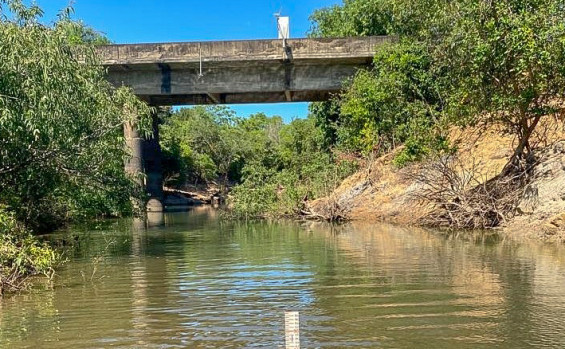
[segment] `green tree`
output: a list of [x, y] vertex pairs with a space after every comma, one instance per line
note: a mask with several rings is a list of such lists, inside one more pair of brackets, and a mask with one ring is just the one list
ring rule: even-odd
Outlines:
[[388, 152], [404, 143], [405, 147], [399, 158], [400, 163], [416, 160], [433, 150], [441, 150], [446, 147], [445, 136], [440, 127], [444, 108], [441, 83], [442, 78], [433, 65], [433, 60], [424, 45], [407, 42], [401, 42], [379, 49], [374, 58], [374, 66], [372, 70], [359, 72], [347, 87], [342, 96], [341, 103], [342, 126], [339, 132], [339, 140], [347, 148], [367, 153], [374, 151], [381, 153]]
[[391, 22], [393, 21], [392, 2], [389, 0], [344, 0], [343, 5], [335, 5], [331, 7], [316, 10], [310, 17], [312, 24], [310, 35], [317, 37], [337, 37], [360, 36], [389, 35], [391, 28]]
[[128, 198], [135, 188], [123, 171], [123, 162], [126, 156], [122, 131], [125, 122], [134, 122], [147, 131], [149, 124], [149, 108], [125, 88], [115, 90], [105, 79], [105, 73], [90, 43], [81, 43], [68, 39], [70, 19], [63, 17], [50, 27], [39, 23], [40, 10], [37, 6], [26, 7], [19, 1], [0, 1], [11, 11], [11, 18], [4, 11], [0, 17], [0, 201], [16, 214], [16, 218], [31, 228], [44, 230], [55, 227], [63, 220], [85, 215], [118, 214], [132, 209]]
[[[398, 35], [398, 52], [411, 46], [412, 54], [400, 54], [390, 57], [377, 52], [373, 73], [360, 73], [349, 85], [343, 99], [338, 100], [340, 115], [339, 120], [331, 120], [339, 135], [338, 140], [347, 146], [357, 148], [392, 137], [396, 131], [411, 133], [430, 126], [434, 129], [451, 125], [502, 124], [507, 132], [517, 138], [515, 152], [509, 164], [515, 165], [531, 153], [531, 138], [540, 122], [546, 116], [561, 116], [563, 110], [557, 101], [563, 98], [563, 72], [565, 5], [562, 0], [479, 1], [461, 0], [456, 1], [426, 0], [415, 2], [407, 0], [345, 0], [342, 5], [316, 11], [312, 16], [313, 25], [312, 36], [373, 35]], [[415, 151], [422, 148], [421, 140], [394, 136]], [[426, 60], [423, 65], [413, 61], [415, 50]], [[397, 79], [404, 87], [392, 81], [383, 81], [386, 76]], [[388, 91], [401, 92], [398, 98], [394, 98]], [[415, 99], [413, 94], [419, 90], [424, 93]], [[427, 118], [421, 118], [425, 109], [429, 110]], [[384, 71], [381, 63], [390, 64]], [[327, 113], [325, 119], [333, 119]], [[324, 120], [323, 114], [317, 117]]]
[[304, 207], [305, 201], [327, 195], [335, 188], [344, 177], [352, 172], [355, 168], [354, 164], [347, 162], [336, 163], [324, 144], [324, 136], [322, 130], [316, 126], [315, 118], [311, 117], [306, 119], [298, 119], [284, 125], [278, 124], [279, 119], [271, 120], [276, 122], [277, 128], [264, 127], [263, 131], [266, 136], [262, 151], [256, 152], [254, 156], [248, 157], [242, 170], [242, 183], [233, 189], [233, 212], [238, 216], [249, 218], [270, 216], [274, 217], [299, 215]]
[[489, 124], [496, 123], [504, 125], [507, 132], [517, 138], [515, 151], [509, 164], [516, 165], [531, 152], [530, 140], [542, 118], [551, 115], [563, 118], [562, 102], [565, 90], [565, 70], [563, 64], [565, 57], [565, 2], [558, 0], [525, 0], [473, 1], [461, 0], [456, 10], [452, 30], [436, 50], [437, 59], [448, 69], [452, 84], [450, 102], [452, 114], [466, 119], [475, 124]]
[[57, 23], [58, 29], [64, 32], [64, 36], [67, 40], [70, 45], [76, 45], [89, 44], [97, 46], [100, 45], [107, 45], [112, 44], [110, 40], [102, 34], [85, 25], [83, 22], [79, 22], [70, 20], [64, 16], [61, 21]]
[[397, 35], [399, 40], [377, 50], [371, 69], [359, 72], [353, 79], [345, 83], [344, 92], [332, 101], [313, 105], [311, 111], [325, 134], [326, 144], [344, 150], [366, 154], [374, 152], [381, 154], [404, 144], [404, 149], [397, 158], [397, 163], [401, 164], [418, 159], [432, 151], [445, 149], [446, 145], [442, 124], [444, 107], [442, 81], [443, 71], [434, 65], [435, 59], [430, 55], [428, 43], [447, 28], [442, 21], [441, 1], [428, 0], [416, 3], [403, 0], [345, 0], [342, 6], [335, 6], [317, 11], [312, 15], [313, 27], [310, 35], [319, 36]]
[[135, 123], [142, 132], [150, 130], [149, 108], [125, 88], [115, 90], [105, 79], [105, 71], [99, 63], [93, 45], [106, 42], [103, 38], [83, 25], [69, 19], [70, 10], [63, 11], [54, 25], [48, 26], [39, 23], [42, 12], [38, 5], [26, 6], [21, 0], [0, 0], [0, 293], [22, 289], [28, 277], [41, 274], [51, 275], [58, 256], [49, 246], [39, 243], [31, 233], [55, 228], [66, 220], [103, 215], [118, 215], [132, 211], [130, 196], [142, 193], [124, 172], [123, 165], [128, 155], [125, 150], [123, 127], [125, 123]]
[[220, 176], [224, 184], [228, 183], [230, 173], [241, 159], [241, 138], [236, 126], [239, 120], [229, 108], [218, 106], [207, 107], [199, 106], [192, 108], [184, 108], [177, 112], [173, 113], [171, 117], [166, 120], [161, 130], [165, 152], [169, 158], [175, 158], [174, 151], [180, 155], [183, 165], [179, 167], [179, 171], [185, 171], [184, 177], [207, 182]]
[[49, 277], [53, 275], [53, 267], [59, 258], [58, 254], [48, 245], [39, 243], [35, 237], [30, 234], [21, 223], [17, 222], [12, 212], [7, 211], [5, 208], [0, 206], [0, 296], [7, 292], [18, 291], [28, 286], [28, 284], [24, 282], [26, 278], [37, 275], [43, 275]]
[[323, 136], [323, 145], [328, 151], [338, 145], [338, 131], [340, 124], [340, 104], [338, 99], [333, 99], [329, 101], [319, 102], [314, 102], [309, 104], [309, 114], [314, 118], [316, 126], [320, 128]]

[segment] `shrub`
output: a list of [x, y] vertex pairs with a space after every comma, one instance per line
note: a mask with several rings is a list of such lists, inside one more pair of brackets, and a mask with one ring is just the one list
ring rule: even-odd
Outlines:
[[9, 212], [4, 208], [0, 208], [0, 295], [9, 292], [17, 291], [28, 287], [29, 283], [26, 282], [30, 277], [38, 275], [44, 275], [50, 277], [53, 275], [53, 267], [58, 259], [58, 254], [50, 247], [46, 244], [38, 242], [21, 224], [17, 222], [13, 214]]

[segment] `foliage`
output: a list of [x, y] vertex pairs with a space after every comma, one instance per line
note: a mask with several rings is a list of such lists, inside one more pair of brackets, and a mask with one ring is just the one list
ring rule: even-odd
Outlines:
[[206, 182], [214, 180], [219, 176], [227, 183], [230, 172], [237, 171], [237, 164], [241, 157], [241, 146], [235, 125], [239, 122], [233, 111], [225, 107], [219, 106], [205, 107], [200, 106], [192, 108], [184, 108], [173, 113], [160, 128], [163, 148], [165, 156], [165, 170], [167, 174], [168, 182], [174, 185], [180, 185], [188, 180], [197, 182], [202, 181]]
[[342, 5], [336, 5], [315, 11], [310, 17], [312, 24], [309, 36], [320, 37], [337, 37], [386, 35], [397, 36], [403, 39], [410, 39], [419, 41], [428, 40], [440, 40], [451, 28], [453, 9], [457, 8], [458, 2], [446, 0], [344, 0]]
[[[218, 178], [235, 185], [230, 195], [231, 214], [240, 217], [278, 216], [299, 214], [306, 199], [313, 199], [329, 193], [345, 175], [350, 174], [355, 165], [345, 161], [336, 163], [324, 142], [323, 133], [313, 118], [295, 120], [285, 125], [279, 116], [269, 117], [262, 113], [254, 114], [247, 118], [236, 117], [232, 110], [222, 107], [193, 107], [173, 112], [161, 127], [161, 137], [166, 158], [165, 166], [169, 184], [181, 185], [188, 181], [209, 181]], [[208, 175], [203, 170], [203, 163], [207, 166]]]
[[324, 147], [329, 150], [330, 149], [338, 144], [338, 131], [340, 124], [340, 104], [338, 99], [332, 99], [331, 100], [322, 102], [314, 102], [309, 104], [309, 114], [315, 121], [316, 127], [320, 128], [322, 134]]
[[390, 25], [393, 19], [392, 9], [388, 0], [345, 0], [342, 6], [337, 5], [327, 8], [323, 8], [315, 11], [310, 17], [312, 24], [310, 35], [318, 37], [337, 37], [360, 36], [387, 35], [390, 31]]
[[31, 276], [40, 275], [51, 276], [53, 272], [52, 267], [59, 257], [49, 246], [39, 243], [21, 224], [17, 222], [13, 214], [0, 207], [0, 295], [6, 292], [18, 291], [26, 286], [25, 280]]
[[57, 25], [59, 29], [64, 32], [64, 36], [66, 39], [69, 45], [81, 45], [86, 43], [97, 46], [100, 45], [106, 45], [111, 44], [110, 40], [106, 37], [87, 26], [84, 23], [70, 20], [67, 18], [63, 18]]
[[235, 187], [232, 192], [233, 212], [237, 217], [258, 217], [266, 213], [276, 210], [275, 204], [277, 201], [277, 183], [276, 179], [277, 173], [274, 169], [265, 167], [258, 163], [247, 165], [243, 174], [244, 178], [243, 183]]
[[360, 152], [385, 151], [402, 144], [406, 150], [401, 153], [397, 163], [417, 160], [435, 150], [444, 150], [446, 146], [444, 134], [450, 126], [502, 124], [507, 132], [517, 138], [515, 153], [510, 162], [514, 164], [527, 157], [532, 147], [530, 140], [541, 118], [551, 115], [561, 117], [563, 113], [562, 101], [565, 84], [562, 65], [565, 49], [565, 3], [561, 0], [448, 1], [442, 0], [425, 0], [416, 2], [405, 0], [344, 0], [344, 4], [316, 11], [312, 16], [312, 36], [376, 35], [395, 35], [399, 39], [387, 48], [379, 48], [375, 57], [373, 70], [360, 72], [347, 86], [344, 93], [333, 103], [338, 106], [326, 111], [317, 109], [317, 118], [325, 128], [337, 135], [334, 139], [336, 146]]
[[474, 123], [490, 124], [495, 123], [504, 125], [508, 133], [515, 136], [518, 140], [514, 155], [511, 160], [513, 164], [526, 157], [531, 150], [530, 138], [542, 118], [551, 115], [562, 117], [565, 86], [565, 71], [562, 63], [565, 58], [565, 3], [561, 0], [505, 0], [493, 2], [461, 0], [456, 9], [452, 29], [437, 49], [437, 60], [449, 71], [451, 86], [450, 111], [459, 118], [469, 119]]
[[[445, 135], [443, 115], [444, 105], [442, 82], [443, 71], [434, 65], [434, 58], [430, 54], [427, 44], [415, 39], [421, 37], [421, 29], [432, 23], [432, 19], [422, 16], [425, 6], [400, 0], [346, 0], [343, 5], [320, 10], [314, 13], [311, 18], [314, 23], [311, 36], [381, 35], [401, 35], [396, 42], [380, 48], [376, 51], [373, 69], [359, 72], [351, 81], [346, 82], [344, 92], [331, 102], [321, 103], [310, 107], [320, 126], [325, 132], [327, 143], [345, 151], [367, 155], [375, 152], [379, 155], [390, 151], [394, 148], [403, 145], [403, 149], [396, 158], [396, 163], [401, 166], [409, 162], [418, 160], [432, 152], [442, 151], [448, 148]], [[429, 8], [435, 8], [432, 1], [424, 1]]]
[[369, 71], [360, 71], [348, 85], [341, 97], [340, 104], [341, 120], [337, 133], [340, 146], [346, 149], [367, 154], [371, 152], [386, 153], [401, 145], [405, 146], [396, 161], [399, 165], [419, 159], [432, 151], [440, 151], [446, 148], [446, 137], [440, 126], [444, 106], [440, 86], [441, 78], [432, 65], [432, 59], [423, 45], [403, 42], [380, 48], [375, 56], [373, 69]]
[[91, 31], [78, 35], [85, 27], [63, 16], [50, 27], [39, 23], [40, 9], [35, 6], [26, 7], [20, 1], [0, 1], [11, 9], [12, 18], [0, 12], [0, 202], [14, 212], [18, 221], [35, 230], [51, 229], [67, 219], [106, 214], [116, 215], [131, 210], [130, 195], [136, 188], [123, 172], [123, 162], [126, 156], [122, 129], [125, 122], [134, 122], [144, 131], [150, 127], [149, 108], [135, 97], [132, 92], [124, 88], [116, 90], [105, 80], [105, 71], [100, 65], [91, 43], [81, 41], [92, 37]]
[[355, 163], [347, 161], [336, 162], [324, 146], [324, 138], [320, 129], [316, 127], [314, 118], [299, 119], [281, 127], [278, 138], [278, 142], [273, 142], [265, 146], [266, 151], [247, 162], [243, 170], [242, 184], [233, 189], [233, 213], [238, 216], [247, 218], [271, 216], [295, 216], [301, 213], [307, 200], [315, 199], [329, 194], [340, 182], [344, 178], [355, 170]]

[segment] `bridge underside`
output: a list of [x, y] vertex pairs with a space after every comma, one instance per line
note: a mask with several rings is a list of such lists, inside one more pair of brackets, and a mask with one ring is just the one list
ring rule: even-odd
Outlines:
[[333, 91], [298, 91], [266, 92], [223, 93], [180, 94], [162, 95], [137, 95], [143, 100], [151, 105], [165, 106], [192, 105], [227, 104], [275, 103], [288, 102], [304, 102], [325, 101], [331, 98], [331, 96], [339, 92], [338, 89]]
[[339, 92], [345, 80], [353, 76], [357, 70], [370, 66], [376, 47], [390, 39], [386, 37], [368, 37], [364, 38], [322, 39], [300, 39], [288, 40], [285, 47], [282, 40], [259, 40], [191, 43], [112, 45], [99, 48], [108, 71], [108, 80], [116, 86], [129, 85], [141, 99], [155, 106], [209, 104], [267, 103], [322, 101]]
[[371, 61], [371, 56], [352, 59], [327, 59], [318, 62], [280, 59], [267, 61], [221, 62], [203, 62], [202, 73], [198, 64], [170, 64], [166, 63], [110, 66], [109, 71], [109, 80], [115, 85], [127, 85], [133, 88], [137, 96], [151, 105], [159, 106], [180, 105], [211, 104], [270, 103], [287, 102], [307, 102], [328, 100], [331, 95], [339, 92], [344, 81], [354, 75], [358, 69], [367, 67]]

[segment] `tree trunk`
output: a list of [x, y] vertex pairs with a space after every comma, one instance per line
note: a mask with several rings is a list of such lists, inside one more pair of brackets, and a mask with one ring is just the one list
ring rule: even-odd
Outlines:
[[520, 141], [508, 163], [505, 166], [502, 172], [502, 176], [511, 173], [515, 168], [519, 166], [520, 159], [523, 159], [524, 151], [525, 149], [529, 149], [529, 141], [542, 116], [540, 115], [534, 118], [532, 124], [529, 126], [527, 126], [527, 122], [523, 125], [523, 129], [521, 133]]

